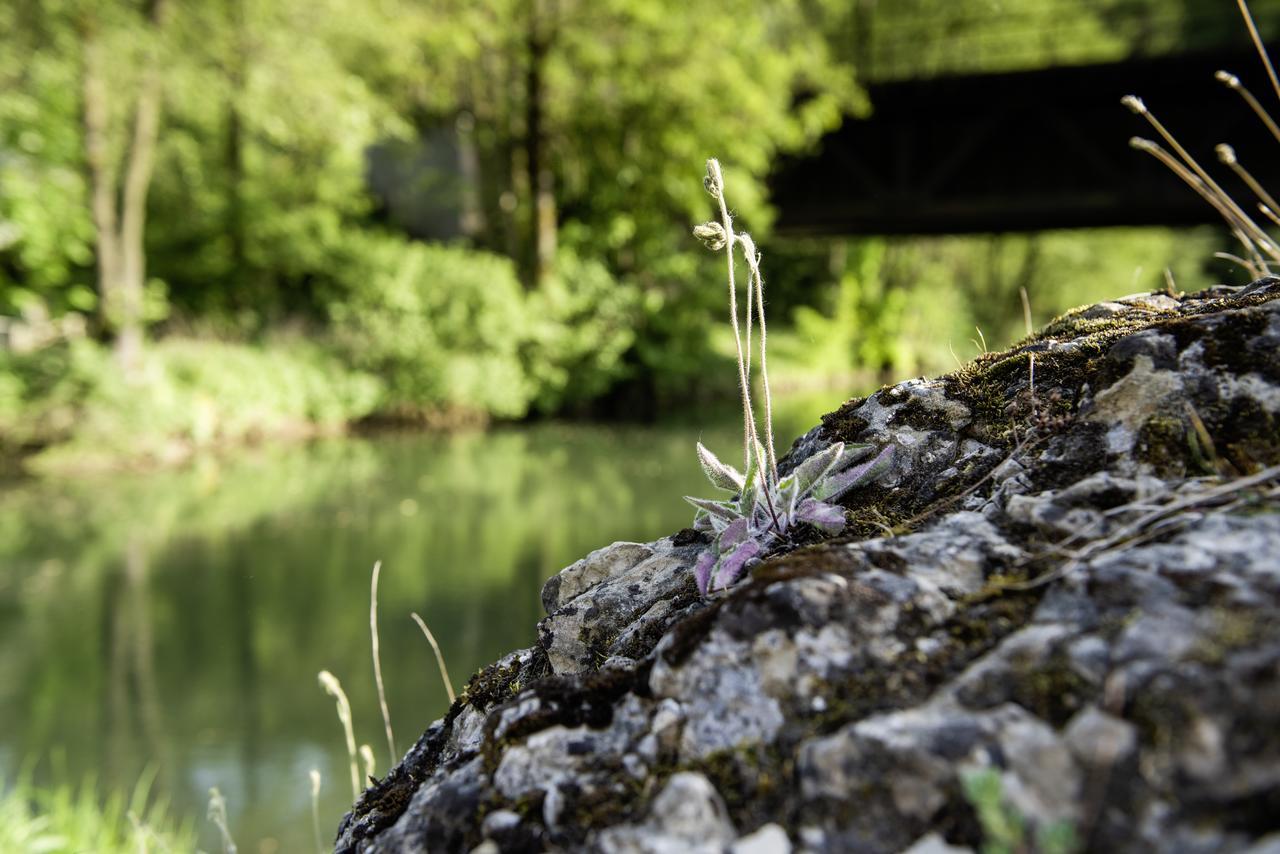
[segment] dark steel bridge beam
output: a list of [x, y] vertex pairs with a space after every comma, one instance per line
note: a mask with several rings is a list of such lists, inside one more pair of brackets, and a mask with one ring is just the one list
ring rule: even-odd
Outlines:
[[1276, 194], [1280, 189], [1280, 147], [1239, 97], [1212, 77], [1220, 67], [1233, 72], [1280, 118], [1280, 110], [1256, 55], [1237, 50], [1036, 71], [873, 84], [868, 88], [873, 111], [867, 118], [848, 118], [840, 129], [826, 136], [811, 155], [784, 161], [770, 181], [779, 214], [777, 232], [784, 235], [930, 234], [996, 232], [1131, 225], [1191, 225], [1218, 221], [1214, 211], [1153, 158], [1128, 146], [1131, 135], [1154, 137], [1154, 130], [1120, 104], [1121, 96], [1136, 93], [1216, 179], [1252, 210], [1254, 197], [1217, 159], [1213, 147], [1222, 141], [1233, 145], [1242, 163]]

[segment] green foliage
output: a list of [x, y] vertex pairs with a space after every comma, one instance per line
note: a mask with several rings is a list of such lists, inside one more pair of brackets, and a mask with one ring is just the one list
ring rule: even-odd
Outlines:
[[870, 377], [860, 385], [894, 376], [946, 373], [977, 353], [978, 328], [990, 348], [1002, 348], [1026, 335], [1020, 289], [1027, 291], [1034, 326], [1038, 327], [1070, 308], [1143, 290], [1159, 290], [1166, 286], [1165, 269], [1169, 269], [1178, 289], [1192, 291], [1212, 283], [1205, 262], [1222, 243], [1216, 230], [1112, 229], [1080, 232], [1048, 232], [1043, 234], [849, 241], [842, 244], [793, 247], [772, 283], [785, 293], [817, 293], [817, 305], [794, 307], [792, 329], [774, 335], [778, 381], [787, 386], [845, 377], [860, 370]]
[[627, 374], [622, 359], [635, 342], [634, 324], [638, 309], [638, 295], [634, 284], [617, 282], [601, 262], [579, 259], [573, 252], [561, 252], [555, 272], [527, 297], [525, 311], [529, 323], [528, 338], [521, 354], [535, 391], [534, 405], [540, 412], [555, 412], [590, 403]]
[[48, 299], [57, 310], [93, 308], [94, 299], [85, 270], [92, 264], [93, 238], [83, 178], [79, 115], [79, 80], [66, 52], [70, 47], [63, 33], [33, 26], [24, 3], [3, 4], [0, 8], [0, 33], [4, 33], [5, 49], [0, 50], [0, 174], [0, 313], [12, 314], [34, 299]]
[[141, 375], [133, 381], [124, 381], [106, 349], [90, 340], [71, 341], [28, 354], [0, 354], [0, 442], [9, 447], [47, 447], [31, 463], [36, 469], [111, 467], [123, 461], [162, 461], [184, 458], [197, 449], [273, 436], [339, 429], [373, 410], [381, 385], [371, 376], [350, 371], [313, 345], [302, 340], [278, 341], [261, 348], [211, 341], [174, 339], [148, 350]]
[[522, 369], [518, 350], [527, 333], [523, 294], [512, 263], [495, 255], [456, 248], [421, 244], [388, 235], [366, 233], [349, 236], [339, 260], [337, 278], [345, 287], [329, 303], [339, 345], [357, 367], [375, 373], [387, 383], [383, 408], [403, 414], [491, 413], [509, 417], [523, 416], [534, 393]]
[[408, 241], [392, 235], [361, 233], [347, 237], [334, 272], [339, 282], [329, 306], [335, 340], [354, 365], [382, 377], [387, 387], [380, 409], [400, 415], [521, 417], [532, 407], [547, 413], [589, 401], [604, 392], [623, 370], [622, 357], [634, 340], [632, 325], [636, 307], [635, 290], [615, 281], [603, 264], [562, 252], [555, 272], [530, 293], [521, 288], [513, 262], [491, 253]]
[[1026, 822], [1023, 816], [1005, 800], [1000, 773], [991, 767], [964, 773], [961, 780], [965, 796], [976, 813], [984, 835], [982, 854], [1018, 854], [1029, 851], [1039, 854], [1071, 854], [1079, 849], [1080, 845], [1073, 826], [1065, 821], [1057, 821], [1041, 825], [1037, 828], [1033, 846], [1029, 846], [1026, 834]]
[[195, 835], [189, 823], [178, 824], [170, 815], [166, 804], [150, 797], [151, 776], [143, 775], [127, 799], [118, 790], [102, 799], [92, 778], [87, 778], [78, 786], [63, 784], [47, 788], [35, 786], [22, 779], [0, 790], [0, 850], [33, 854], [75, 854], [92, 851], [98, 854], [135, 854], [140, 851], [194, 851]]

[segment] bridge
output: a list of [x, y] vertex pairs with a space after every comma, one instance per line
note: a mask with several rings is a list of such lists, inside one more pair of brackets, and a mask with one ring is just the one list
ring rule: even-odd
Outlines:
[[[807, 155], [783, 161], [771, 180], [779, 234], [790, 236], [945, 234], [1132, 225], [1179, 226], [1218, 222], [1215, 211], [1155, 159], [1128, 146], [1130, 136], [1155, 137], [1153, 129], [1119, 103], [1122, 96], [1136, 93], [1214, 177], [1239, 199], [1254, 199], [1243, 183], [1217, 161], [1213, 146], [1226, 141], [1263, 185], [1280, 191], [1280, 146], [1239, 97], [1213, 78], [1219, 68], [1234, 72], [1274, 114], [1280, 115], [1263, 67], [1248, 42], [1244, 22], [1232, 17], [1235, 4], [1222, 0], [1209, 20], [1180, 19], [1181, 36], [1156, 39], [1150, 26], [1138, 46], [1160, 42], [1170, 49], [1147, 56], [1137, 49], [1096, 62], [1084, 52], [1052, 67], [1018, 71], [1017, 47], [1031, 36], [1008, 39], [1005, 52], [961, 44], [931, 55], [952, 58], [945, 61], [910, 61], [910, 48], [894, 51], [891, 39], [863, 52], [869, 115], [849, 118]], [[984, 64], [1006, 69], [993, 72], [971, 67]]]

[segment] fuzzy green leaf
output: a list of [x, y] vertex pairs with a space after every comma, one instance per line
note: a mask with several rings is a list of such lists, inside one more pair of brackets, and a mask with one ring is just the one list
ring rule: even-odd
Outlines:
[[845, 447], [843, 443], [838, 442], [825, 449], [812, 455], [799, 465], [793, 473], [796, 491], [795, 495], [796, 499], [804, 498], [812, 487], [833, 470], [841, 460]]
[[697, 453], [700, 464], [709, 481], [717, 488], [739, 493], [743, 488], [745, 477], [734, 468], [722, 462], [708, 449], [701, 442], [697, 442]]

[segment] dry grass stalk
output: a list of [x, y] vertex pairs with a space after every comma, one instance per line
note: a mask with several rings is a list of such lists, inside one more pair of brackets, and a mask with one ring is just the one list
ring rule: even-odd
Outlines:
[[372, 655], [376, 686], [390, 757], [390, 765], [394, 766], [397, 760], [397, 755], [386, 697], [380, 661], [380, 648], [377, 615], [377, 594], [381, 565], [381, 561], [376, 561], [372, 573], [370, 603], [370, 623]]
[[224, 854], [237, 854], [238, 850], [229, 830], [225, 799], [217, 787], [209, 789], [209, 799], [207, 815], [208, 820], [218, 828], [221, 838]]
[[[1255, 278], [1270, 274], [1272, 264], [1280, 264], [1280, 245], [1213, 179], [1149, 110], [1140, 98], [1131, 95], [1121, 99], [1124, 105], [1147, 120], [1169, 147], [1171, 152], [1151, 141], [1135, 137], [1130, 145], [1154, 156], [1205, 199], [1224, 219], [1244, 248], [1246, 259], [1220, 252], [1215, 255], [1236, 261]], [[1280, 225], [1280, 219], [1275, 212], [1280, 207], [1273, 198], [1238, 160], [1232, 147], [1224, 143], [1215, 147], [1219, 160], [1236, 174], [1260, 200], [1257, 209], [1271, 223]], [[1215, 75], [1216, 79], [1239, 94], [1276, 140], [1280, 142], [1280, 128], [1266, 109], [1240, 81], [1236, 75], [1220, 70]], [[1275, 95], [1280, 99], [1280, 82], [1254, 22], [1246, 0], [1236, 0], [1259, 57], [1265, 67]]]
[[338, 679], [326, 669], [318, 674], [318, 680], [325, 691], [335, 698], [337, 715], [344, 729], [349, 758], [353, 798], [358, 798], [364, 788], [360, 784], [356, 745], [352, 725], [352, 717], [349, 701]]
[[423, 619], [416, 612], [411, 614], [412, 619], [416, 622], [431, 646], [435, 655], [442, 682], [443, 682], [451, 705], [457, 700], [450, 680], [444, 658], [438, 643]]
[[317, 853], [322, 854], [325, 850], [322, 840], [319, 815], [319, 798], [322, 780], [320, 770], [312, 769], [309, 773], [311, 785], [310, 789], [314, 837]]

